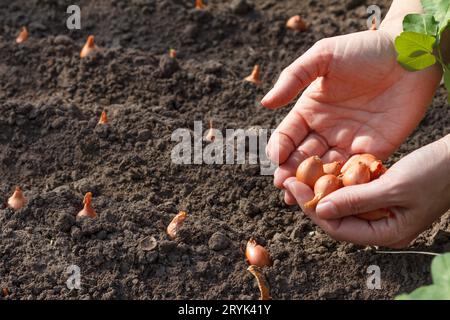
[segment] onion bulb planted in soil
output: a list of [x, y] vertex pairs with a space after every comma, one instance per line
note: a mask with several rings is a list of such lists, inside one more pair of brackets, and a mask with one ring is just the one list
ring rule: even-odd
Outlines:
[[99, 47], [95, 44], [93, 35], [89, 35], [91, 36], [88, 36], [87, 40], [80, 53], [80, 57], [82, 58], [86, 57], [95, 51], [99, 50]]
[[102, 111], [100, 118], [98, 122], [98, 124], [103, 125], [108, 123], [108, 120], [106, 111]]
[[245, 254], [247, 260], [250, 265], [254, 265], [263, 268], [261, 267], [271, 266], [272, 262], [269, 254], [267, 250], [262, 246], [258, 244], [257, 243], [254, 239], [251, 239], [247, 242]]
[[8, 199], [7, 204], [8, 207], [15, 211], [17, 211], [24, 207], [27, 203], [27, 200], [23, 194], [23, 193], [20, 187], [16, 187], [14, 192], [12, 196]]
[[90, 192], [88, 192], [84, 197], [83, 203], [84, 205], [83, 209], [77, 214], [77, 217], [85, 217], [94, 218], [97, 216], [95, 210], [91, 207], [92, 199], [92, 193]]
[[260, 69], [259, 65], [255, 65], [250, 75], [244, 78], [245, 81], [258, 85], [262, 83], [261, 79], [260, 78]]
[[305, 31], [307, 28], [306, 24], [302, 18], [298, 15], [296, 15], [289, 18], [286, 23], [286, 27], [289, 29], [300, 32], [303, 31]]
[[24, 42], [28, 39], [29, 35], [27, 28], [25, 26], [23, 27], [22, 27], [20, 32], [16, 39], [16, 43], [19, 44], [23, 43]]
[[205, 8], [205, 6], [203, 2], [203, 0], [195, 0], [195, 9], [200, 10]]
[[178, 232], [182, 226], [187, 216], [187, 213], [183, 211], [180, 211], [173, 219], [168, 226], [166, 231], [168, 235], [171, 239], [175, 239], [177, 235]]

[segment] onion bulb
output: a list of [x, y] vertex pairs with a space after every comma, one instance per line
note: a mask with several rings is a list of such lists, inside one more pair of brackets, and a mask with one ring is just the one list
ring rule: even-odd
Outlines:
[[187, 216], [187, 213], [183, 211], [180, 211], [173, 219], [168, 226], [166, 231], [169, 236], [171, 239], [175, 239], [177, 235], [178, 232]]
[[106, 124], [108, 123], [108, 119], [107, 116], [106, 111], [102, 111], [98, 124]]
[[245, 254], [248, 262], [250, 265], [254, 265], [260, 267], [260, 268], [273, 265], [272, 264], [272, 262], [268, 252], [263, 246], [257, 244], [255, 240], [251, 239], [247, 242]]
[[253, 83], [256, 85], [257, 85], [261, 84], [260, 73], [260, 69], [259, 65], [255, 65], [253, 69], [251, 74], [245, 78], [244, 79], [245, 81]]
[[195, 0], [195, 9], [196, 9], [200, 10], [205, 8], [205, 6], [202, 0]]
[[16, 187], [14, 192], [12, 196], [9, 198], [7, 203], [8, 207], [14, 210], [14, 211], [18, 211], [19, 210], [25, 206], [27, 202], [27, 200], [24, 196], [22, 191], [20, 187]]
[[80, 53], [80, 57], [83, 58], [87, 56], [93, 52], [94, 51], [99, 50], [94, 41], [94, 36], [92, 35], [88, 36], [88, 37], [86, 42]]
[[331, 174], [337, 176], [338, 176], [343, 165], [342, 161], [333, 161], [335, 162], [328, 163], [323, 165], [323, 168], [324, 174]]
[[169, 57], [173, 59], [175, 59], [177, 55], [177, 51], [175, 49], [171, 48], [169, 50]]
[[331, 174], [327, 174], [319, 178], [315, 184], [314, 189], [314, 193], [315, 195], [313, 199], [305, 203], [304, 206], [305, 208], [312, 209], [316, 207], [317, 203], [327, 195], [335, 191], [341, 187], [341, 182], [339, 178]]
[[355, 163], [344, 172], [342, 176], [342, 182], [344, 186], [348, 186], [367, 183], [370, 182], [370, 171], [368, 166], [362, 162], [359, 162]]
[[377, 179], [387, 171], [386, 167], [384, 166], [380, 160], [376, 160], [371, 163], [369, 169], [370, 167], [371, 180]]
[[16, 39], [16, 43], [19, 44], [24, 42], [28, 39], [29, 35], [27, 28], [25, 27], [26, 26], [22, 27], [20, 32]]
[[345, 171], [356, 163], [359, 162], [361, 162], [370, 167], [370, 166], [372, 162], [377, 160], [376, 157], [370, 154], [358, 154], [351, 157], [350, 157], [344, 165], [341, 170], [341, 173], [344, 173]]
[[94, 210], [91, 206], [92, 198], [92, 194], [93, 193], [89, 192], [85, 194], [83, 202], [84, 206], [84, 207], [77, 215], [77, 217], [87, 217], [94, 218], [97, 216], [95, 211]]
[[306, 159], [301, 163], [297, 169], [296, 174], [296, 179], [312, 188], [314, 188], [316, 182], [320, 177], [324, 175], [324, 171], [323, 164], [321, 160], [318, 156], [313, 156]]
[[303, 20], [299, 15], [295, 15], [288, 19], [286, 23], [286, 27], [295, 31], [305, 31], [307, 28], [306, 24]]

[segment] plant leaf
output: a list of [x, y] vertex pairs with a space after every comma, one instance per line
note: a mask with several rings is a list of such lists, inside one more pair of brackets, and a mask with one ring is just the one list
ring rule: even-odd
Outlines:
[[421, 0], [422, 7], [424, 8], [425, 13], [433, 15], [438, 23], [439, 23], [439, 30], [441, 30], [447, 25], [448, 21], [450, 18], [450, 0]]
[[421, 0], [421, 3], [425, 13], [433, 15], [437, 12], [441, 1], [437, 0]]
[[433, 285], [424, 286], [419, 288], [415, 290], [409, 294], [403, 294], [396, 297], [395, 300], [450, 300], [450, 286], [445, 286], [437, 285], [433, 284]]
[[[450, 253], [446, 253], [441, 255], [434, 258], [432, 262], [431, 269], [433, 284], [444, 286], [450, 287]], [[448, 90], [450, 87], [450, 74], [448, 71], [444, 73], [444, 82]]]
[[398, 55], [397, 60], [402, 66], [408, 70], [413, 71], [421, 70], [430, 66], [436, 63], [436, 59], [433, 53], [433, 46], [436, 41], [435, 37], [415, 32], [406, 31], [401, 33], [395, 40], [395, 45]]
[[421, 33], [429, 35], [436, 36], [438, 31], [438, 23], [435, 19], [433, 15], [429, 14], [409, 14], [404, 17], [403, 23], [403, 30], [406, 31]]
[[447, 98], [448, 103], [450, 104], [450, 73], [449, 69], [448, 69], [444, 71], [444, 83], [445, 87], [447, 90], [448, 97]]

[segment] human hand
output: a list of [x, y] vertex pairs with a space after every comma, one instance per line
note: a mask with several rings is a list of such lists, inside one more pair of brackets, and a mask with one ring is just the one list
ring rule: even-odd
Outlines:
[[[303, 88], [307, 87], [291, 111], [274, 132], [268, 143], [267, 152], [271, 161], [280, 165], [274, 175], [274, 185], [283, 189], [283, 182], [289, 177], [294, 176], [297, 167], [307, 156], [316, 155], [321, 156], [324, 162], [343, 160], [356, 153], [370, 153], [383, 160], [396, 150], [420, 121], [430, 103], [441, 78], [441, 71], [434, 66], [418, 72], [410, 72], [403, 69], [397, 62], [391, 34], [382, 30], [357, 33], [321, 40], [282, 72], [274, 87], [262, 100], [262, 104], [269, 108], [278, 108], [290, 102]], [[285, 199], [288, 204], [295, 204], [295, 199], [286, 192]]]
[[[336, 240], [345, 241], [365, 245], [376, 245], [397, 248], [405, 247], [438, 218], [450, 208], [450, 134], [442, 139], [419, 149], [403, 158], [389, 169], [380, 178], [368, 183], [341, 188], [322, 199], [318, 204], [315, 210], [302, 209], [315, 223]], [[300, 206], [313, 197], [313, 192], [309, 187], [293, 178], [288, 178], [283, 184]], [[366, 212], [387, 207], [393, 214], [393, 217], [376, 221], [367, 221], [351, 216], [360, 213]]]

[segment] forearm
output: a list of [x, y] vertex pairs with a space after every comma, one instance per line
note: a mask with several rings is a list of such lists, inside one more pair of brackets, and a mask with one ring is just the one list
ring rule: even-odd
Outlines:
[[393, 0], [392, 4], [386, 16], [383, 20], [380, 26], [380, 30], [383, 30], [390, 34], [393, 39], [401, 33], [403, 28], [402, 25], [403, 19], [407, 14], [414, 13], [423, 13], [423, 11], [420, 0]]

